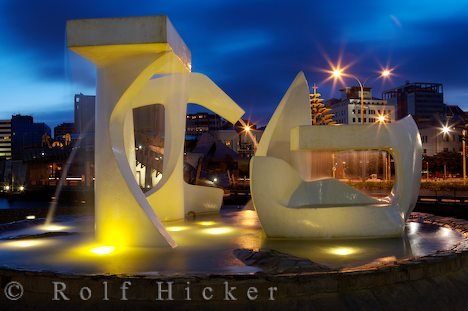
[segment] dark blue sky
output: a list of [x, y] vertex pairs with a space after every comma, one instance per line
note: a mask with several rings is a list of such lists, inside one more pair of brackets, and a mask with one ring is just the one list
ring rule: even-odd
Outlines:
[[[374, 95], [380, 96], [382, 90], [402, 84], [405, 80], [443, 83], [446, 103], [459, 105], [468, 111], [468, 1], [447, 0], [443, 1], [398, 0], [388, 1], [294, 1], [210, 0], [201, 1], [117, 0], [86, 0], [74, 1], [52, 0], [0, 0], [0, 119], [10, 118], [13, 113], [32, 114], [36, 121], [46, 122], [51, 126], [73, 119], [73, 95], [78, 92], [94, 94], [94, 68], [66, 49], [65, 36], [65, 23], [66, 19], [153, 15], [168, 15], [192, 53], [193, 71], [207, 74], [227, 92], [258, 123], [266, 122], [297, 72], [304, 70], [310, 84], [317, 83], [324, 98], [338, 97], [338, 89], [332, 90], [332, 82], [323, 82], [327, 76], [319, 68], [328, 68], [326, 55], [335, 63], [341, 53], [344, 64], [354, 63], [348, 71], [364, 79], [386, 65], [395, 66], [395, 75], [390, 82], [370, 79], [368, 85], [374, 86]], [[353, 80], [346, 80], [347, 84], [353, 84]]]

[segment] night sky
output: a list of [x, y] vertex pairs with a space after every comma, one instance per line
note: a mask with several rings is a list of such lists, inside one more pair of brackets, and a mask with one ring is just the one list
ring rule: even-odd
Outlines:
[[[443, 1], [398, 0], [388, 1], [275, 1], [219, 0], [199, 1], [117, 0], [108, 1], [20, 0], [0, 0], [0, 119], [9, 119], [13, 113], [32, 114], [37, 122], [46, 122], [52, 127], [59, 123], [73, 120], [73, 97], [75, 93], [95, 94], [94, 67], [66, 49], [65, 34], [65, 23], [68, 19], [156, 15], [168, 15], [177, 30], [192, 52], [193, 71], [207, 74], [246, 111], [246, 116], [261, 124], [266, 123], [282, 96], [297, 73], [304, 70], [310, 85], [317, 83], [323, 98], [337, 97], [339, 85], [333, 90], [331, 81], [325, 81], [328, 75], [320, 70], [329, 68], [327, 59], [336, 64], [341, 55], [343, 65], [353, 64], [347, 70], [363, 79], [370, 76], [367, 85], [374, 87], [374, 96], [380, 96], [382, 90], [401, 85], [406, 81], [439, 82], [444, 84], [446, 104], [456, 104], [468, 111], [468, 1], [447, 0]], [[378, 69], [387, 66], [394, 67], [395, 76], [389, 82], [375, 79]], [[354, 84], [352, 80], [346, 80], [348, 85]]]

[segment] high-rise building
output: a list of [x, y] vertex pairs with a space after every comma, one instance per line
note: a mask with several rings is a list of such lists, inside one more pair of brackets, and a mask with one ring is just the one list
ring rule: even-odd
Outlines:
[[12, 158], [16, 160], [25, 160], [32, 154], [42, 147], [44, 135], [51, 136], [51, 128], [44, 123], [33, 123], [33, 116], [16, 115], [12, 115], [11, 126], [12, 137], [11, 141], [12, 153]]
[[74, 121], [75, 131], [76, 135], [82, 138], [80, 143], [82, 147], [89, 148], [94, 148], [95, 130], [95, 105], [96, 97], [91, 95], [85, 95], [81, 93], [75, 95], [74, 100], [74, 111], [75, 123]]
[[406, 84], [402, 86], [388, 90], [383, 93], [383, 97], [388, 103], [397, 106], [397, 120], [411, 114], [417, 123], [424, 122], [431, 122], [435, 120], [439, 120], [444, 118], [446, 107], [444, 104], [443, 85], [439, 83], [435, 83], [413, 82], [415, 83], [406, 82]]
[[0, 120], [0, 159], [11, 159], [12, 155], [11, 138], [12, 134], [11, 129], [11, 120]]
[[[361, 111], [360, 87], [352, 86], [354, 87], [347, 87], [340, 90], [342, 93], [341, 99], [332, 99], [327, 102], [326, 106], [332, 109], [331, 111], [334, 115], [334, 120], [339, 124], [362, 124]], [[392, 123], [395, 119], [395, 106], [387, 104], [387, 101], [382, 99], [376, 98], [372, 96], [372, 89], [369, 87], [364, 87], [364, 123], [367, 124], [383, 121], [386, 123]]]

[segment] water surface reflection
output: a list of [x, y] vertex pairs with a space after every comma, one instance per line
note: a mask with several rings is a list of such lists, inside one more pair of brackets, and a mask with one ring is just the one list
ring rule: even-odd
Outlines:
[[[69, 273], [92, 274], [97, 273], [167, 275], [194, 273], [253, 273], [262, 270], [258, 267], [246, 266], [234, 256], [233, 250], [241, 248], [257, 250], [261, 248], [268, 248], [295, 256], [306, 258], [333, 268], [353, 267], [363, 265], [372, 265], [407, 257], [428, 255], [438, 250], [449, 249], [463, 239], [460, 234], [450, 229], [432, 225], [413, 223], [408, 224], [406, 238], [355, 240], [299, 240], [267, 239], [262, 230], [255, 210], [238, 208], [223, 208], [220, 214], [206, 215], [191, 221], [181, 221], [165, 223], [166, 227], [178, 244], [178, 248], [121, 248], [110, 245], [98, 245], [93, 240], [93, 218], [65, 218], [55, 225], [54, 235], [43, 235], [44, 227], [36, 227], [0, 233], [0, 266], [33, 270], [43, 270]], [[77, 233], [67, 235], [56, 230]]]

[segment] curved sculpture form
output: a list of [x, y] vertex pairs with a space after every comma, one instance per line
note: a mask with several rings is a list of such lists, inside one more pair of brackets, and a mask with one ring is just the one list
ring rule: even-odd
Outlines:
[[[378, 125], [310, 126], [309, 117], [308, 87], [304, 76], [301, 72], [296, 78], [279, 105], [265, 131], [256, 154], [252, 159], [250, 167], [252, 199], [264, 230], [269, 237], [306, 238], [355, 238], [400, 236], [404, 231], [405, 221], [415, 205], [419, 189], [421, 170], [421, 156], [422, 148], [418, 130], [411, 116], [388, 125]], [[335, 179], [325, 179], [305, 181], [298, 170], [301, 166], [293, 156], [294, 152], [309, 150], [326, 151], [351, 150], [381, 149], [391, 152], [395, 160], [396, 174], [395, 185], [389, 197], [380, 200], [370, 197]]]
[[183, 160], [185, 133], [186, 111], [186, 103], [196, 103], [218, 114], [233, 124], [245, 113], [240, 107], [206, 76], [198, 73], [188, 73], [186, 74], [172, 74], [159, 77], [148, 81], [144, 87], [128, 106], [121, 109], [127, 110], [151, 104], [156, 102], [165, 106], [166, 129], [165, 146], [165, 157], [162, 180], [152, 189], [146, 193], [147, 199], [159, 217], [164, 220], [182, 219], [187, 212], [201, 212], [218, 211], [222, 203], [223, 189], [186, 184], [183, 179]]
[[[193, 196], [193, 188], [184, 184], [182, 172], [186, 103], [192, 101], [213, 109], [234, 123], [244, 112], [235, 103], [206, 77], [198, 74], [191, 74], [190, 52], [167, 18], [163, 16], [149, 17], [98, 19], [67, 21], [67, 38], [69, 48], [96, 64], [97, 70], [95, 179], [95, 207], [96, 237], [101, 243], [119, 246], [177, 246], [159, 219], [183, 218], [184, 214], [185, 194]], [[159, 101], [166, 106], [166, 136], [164, 178], [147, 199], [135, 181], [135, 149], [132, 108]], [[222, 194], [221, 190], [214, 189], [204, 190], [204, 198], [198, 197], [199, 201], [186, 200], [189, 209], [195, 203], [199, 209], [215, 204], [220, 205], [219, 198]], [[164, 75], [154, 79], [155, 75]]]

